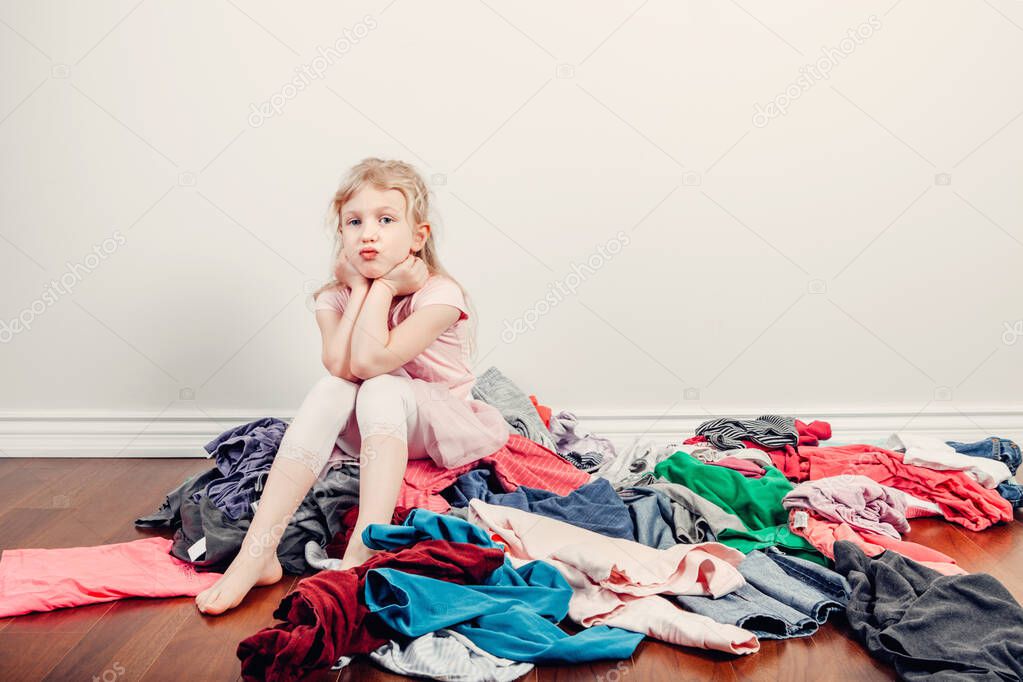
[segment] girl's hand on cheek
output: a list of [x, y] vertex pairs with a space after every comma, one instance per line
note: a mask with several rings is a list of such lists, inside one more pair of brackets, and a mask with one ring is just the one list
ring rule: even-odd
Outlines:
[[395, 296], [407, 295], [419, 290], [424, 286], [429, 276], [428, 268], [422, 259], [410, 254], [406, 259], [399, 263], [387, 273], [380, 277], [378, 281], [391, 288]]
[[336, 280], [341, 284], [353, 290], [360, 288], [368, 288], [371, 282], [361, 274], [352, 262], [348, 259], [343, 247], [335, 263], [334, 275]]

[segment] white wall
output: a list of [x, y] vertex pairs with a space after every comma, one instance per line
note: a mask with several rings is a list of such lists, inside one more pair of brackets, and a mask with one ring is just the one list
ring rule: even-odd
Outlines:
[[[878, 437], [895, 428], [919, 428], [950, 436], [1023, 435], [1023, 332], [1023, 269], [1023, 4], [1009, 0], [843, 2], [411, 2], [127, 1], [34, 3], [27, 0], [0, 5], [0, 272], [0, 449], [9, 454], [182, 454], [233, 423], [264, 415], [290, 417], [323, 370], [308, 290], [328, 276], [328, 236], [321, 218], [343, 170], [369, 154], [414, 162], [434, 185], [442, 259], [471, 292], [479, 314], [479, 371], [493, 363], [551, 406], [575, 410], [609, 434], [673, 433], [713, 414], [780, 412], [831, 419], [852, 437]], [[784, 116], [763, 108], [793, 86]], [[510, 340], [507, 324], [528, 316], [534, 327]], [[63, 275], [75, 282], [71, 294], [53, 288]], [[267, 116], [254, 113], [271, 99], [283, 106]], [[310, 83], [299, 92], [285, 87], [293, 78]], [[348, 35], [342, 52], [319, 56]], [[574, 274], [593, 255], [596, 270]]]

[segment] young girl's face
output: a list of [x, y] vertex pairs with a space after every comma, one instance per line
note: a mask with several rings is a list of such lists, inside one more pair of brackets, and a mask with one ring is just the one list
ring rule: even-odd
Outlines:
[[376, 279], [390, 271], [393, 267], [421, 248], [425, 239], [422, 226], [412, 226], [404, 195], [396, 189], [383, 190], [367, 184], [361, 188], [341, 207], [340, 226], [344, 250], [349, 260], [363, 276], [369, 279]]

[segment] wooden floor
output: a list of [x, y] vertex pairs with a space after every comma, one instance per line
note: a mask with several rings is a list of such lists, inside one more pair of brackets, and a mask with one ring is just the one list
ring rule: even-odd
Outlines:
[[[126, 600], [0, 620], [0, 679], [12, 681], [90, 679], [124, 682], [128, 680], [235, 680], [240, 678], [240, 664], [235, 654], [238, 641], [275, 622], [271, 613], [299, 578], [287, 575], [279, 584], [255, 589], [240, 607], [219, 618], [200, 615], [192, 598]], [[50, 548], [94, 545], [139, 539], [153, 534], [135, 529], [133, 519], [157, 509], [167, 492], [189, 475], [210, 467], [208, 459], [0, 459], [0, 548]], [[630, 660], [563, 667], [542, 666], [523, 680], [581, 680], [603, 682], [696, 679], [735, 680], [828, 679], [885, 680], [895, 678], [891, 669], [873, 660], [850, 636], [846, 624], [832, 621], [811, 638], [763, 642], [759, 654], [738, 658], [644, 640]], [[976, 534], [938, 520], [916, 520], [910, 538], [954, 556], [968, 572], [990, 572], [1023, 602], [1023, 513], [1017, 510], [1016, 522]], [[320, 680], [402, 679], [361, 660], [344, 671], [326, 671], [310, 678]]]

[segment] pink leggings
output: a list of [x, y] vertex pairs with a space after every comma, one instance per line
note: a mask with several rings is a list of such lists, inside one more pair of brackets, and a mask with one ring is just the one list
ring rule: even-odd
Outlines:
[[322, 377], [310, 390], [284, 434], [277, 456], [298, 460], [321, 478], [336, 464], [348, 460], [359, 460], [361, 456], [370, 457], [373, 453], [362, 453], [362, 438], [386, 434], [407, 443], [409, 459], [426, 458], [424, 432], [410, 378], [395, 374], [384, 374], [365, 380], [358, 384], [333, 376]]

